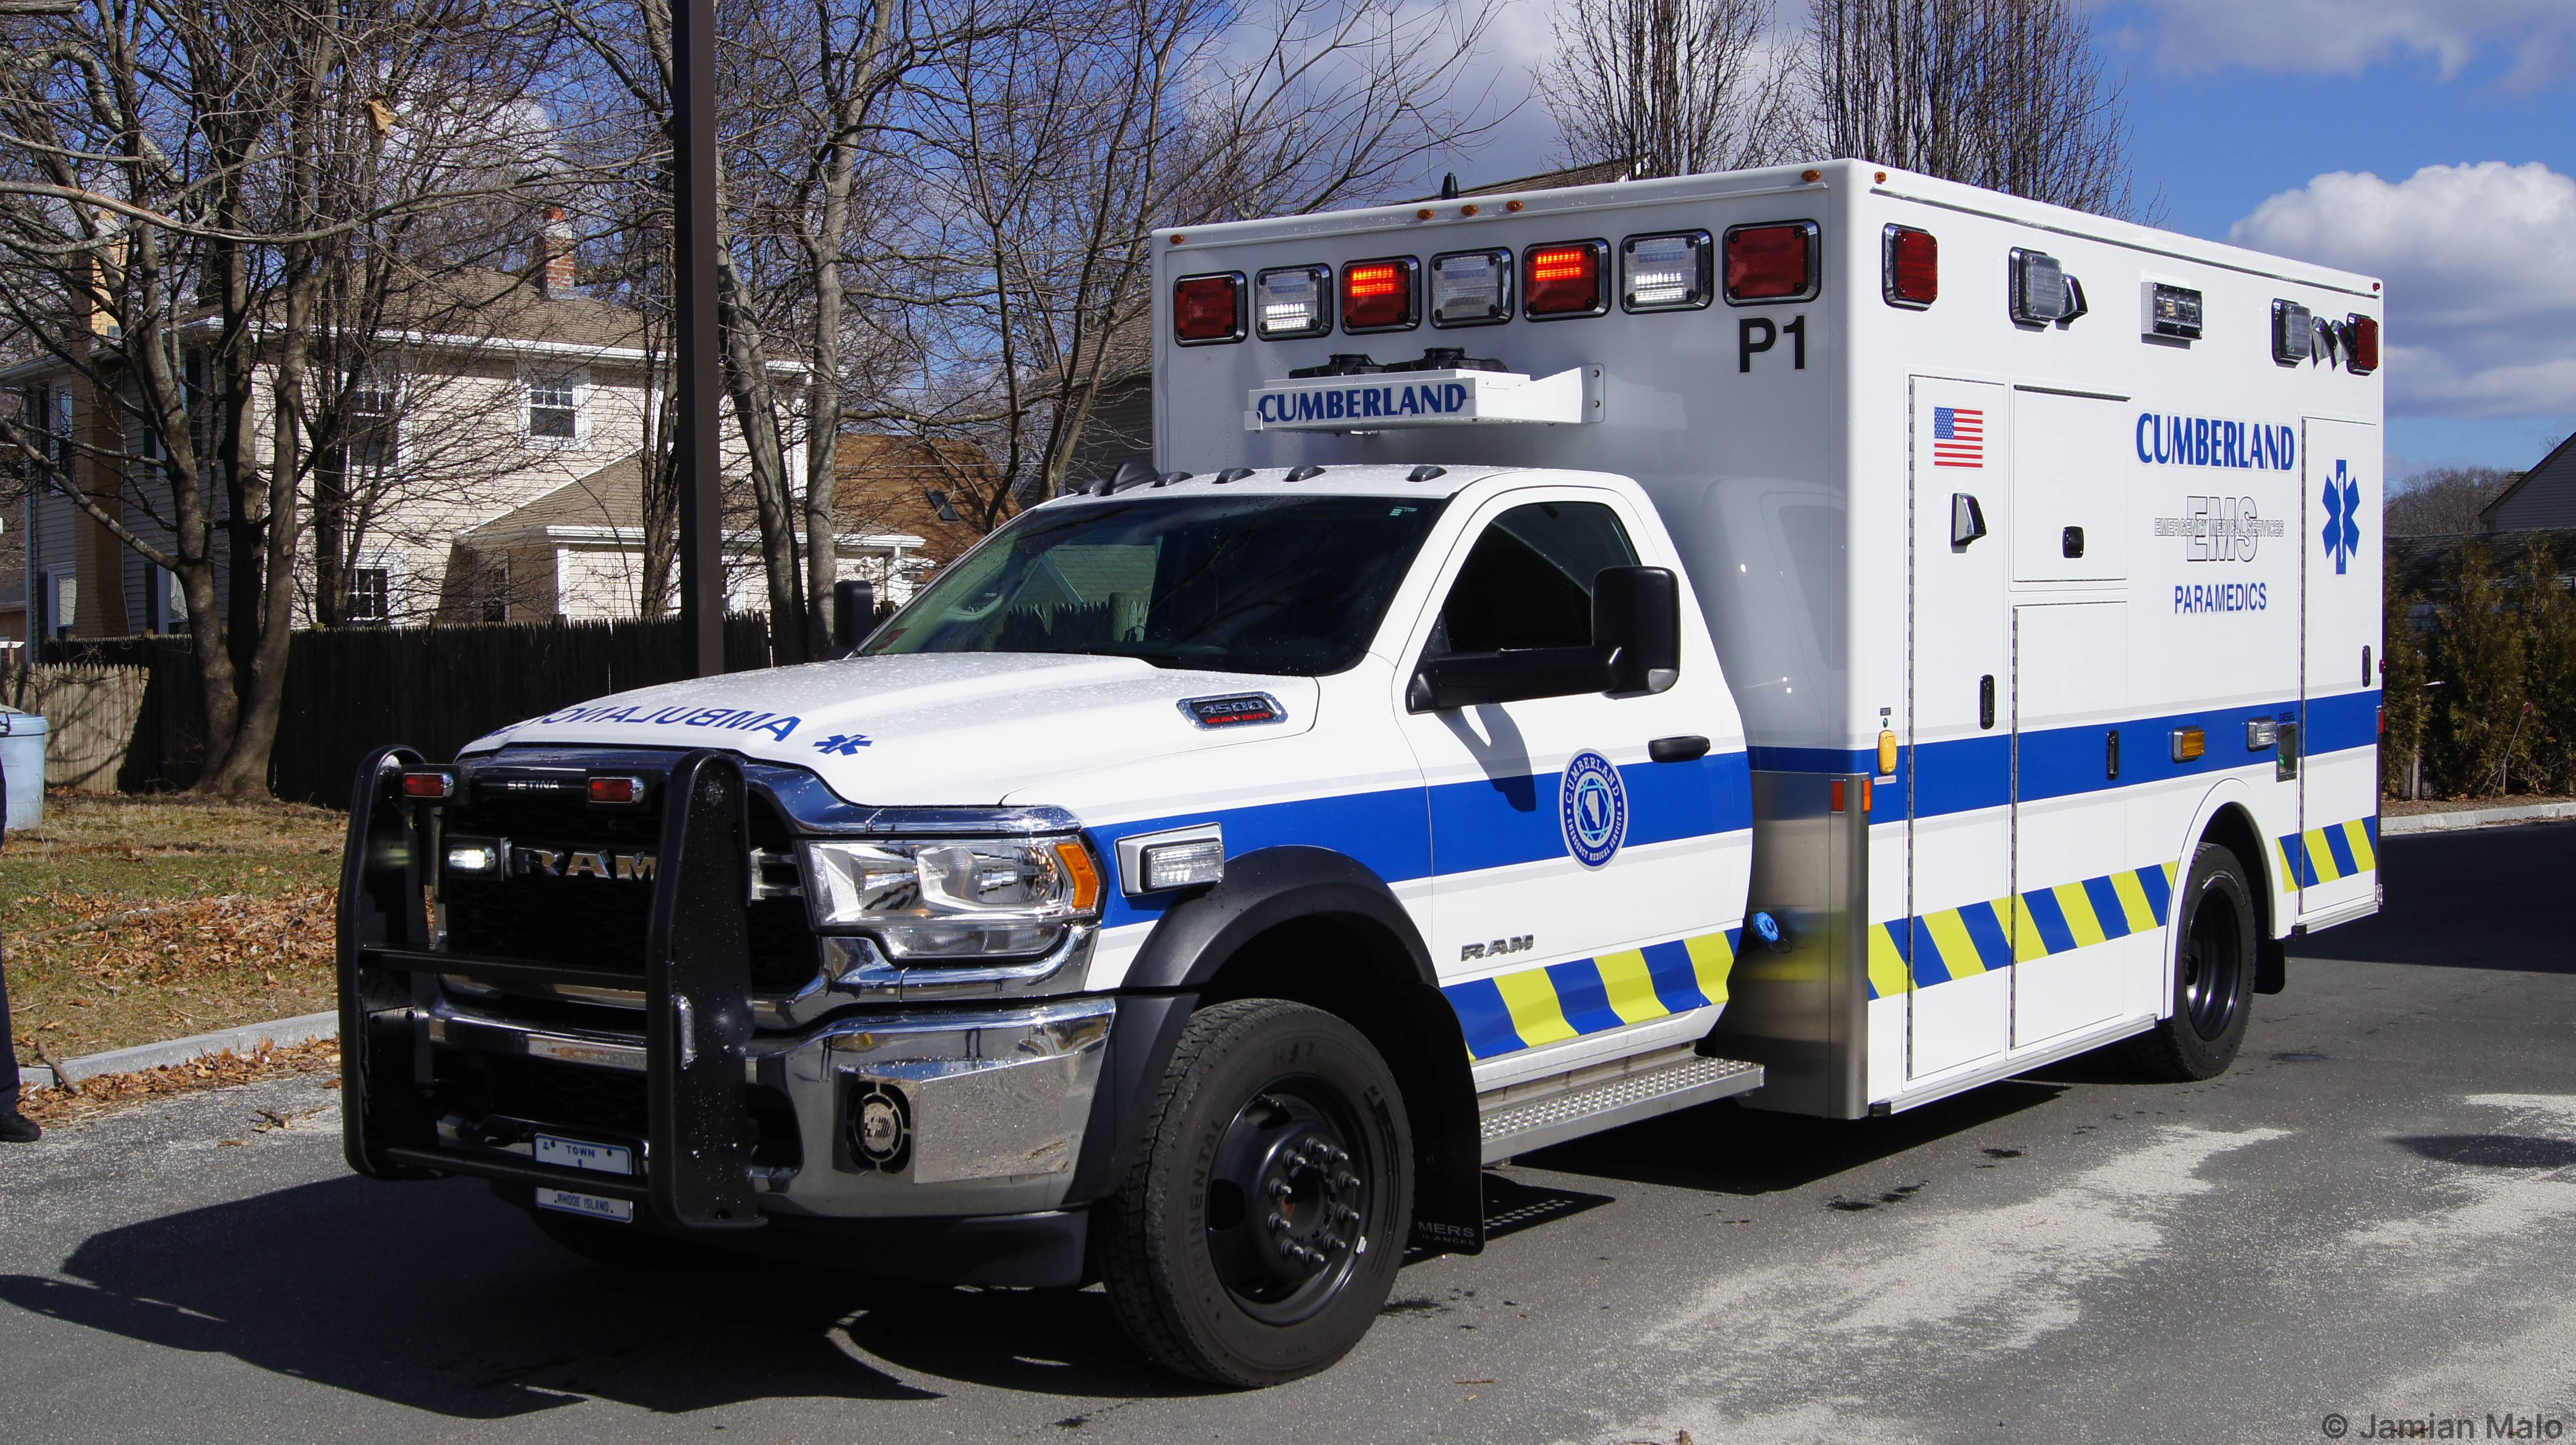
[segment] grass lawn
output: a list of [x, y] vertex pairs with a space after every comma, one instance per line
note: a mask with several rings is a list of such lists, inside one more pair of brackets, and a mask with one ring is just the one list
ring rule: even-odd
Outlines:
[[43, 825], [10, 831], [0, 854], [0, 944], [4, 944], [17, 1057], [24, 1063], [64, 1057], [333, 1008], [333, 906], [346, 815], [297, 804], [248, 805], [171, 797], [49, 795]]

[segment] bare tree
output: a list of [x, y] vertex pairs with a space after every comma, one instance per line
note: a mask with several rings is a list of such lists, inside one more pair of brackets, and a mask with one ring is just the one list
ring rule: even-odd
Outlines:
[[2392, 535], [2474, 533], [2486, 530], [2479, 514], [2522, 474], [2489, 467], [2438, 467], [2417, 472], [2389, 489], [2384, 508], [2386, 530]]
[[[536, 67], [512, 12], [484, 0], [87, 0], [78, 15], [34, 22], [0, 66], [0, 305], [23, 354], [49, 358], [73, 378], [86, 420], [70, 438], [0, 410], [0, 436], [29, 474], [134, 553], [176, 578], [201, 667], [208, 750], [200, 790], [265, 797], [297, 594], [299, 546], [329, 391], [315, 382], [331, 292], [366, 247], [398, 241], [386, 231], [515, 184], [485, 166], [428, 168], [423, 179], [388, 185], [370, 154], [383, 144], [387, 83], [458, 114], [507, 114]], [[123, 601], [114, 588], [90, 602], [119, 631]]]
[[1251, 9], [1204, 0], [1124, 0], [1096, 11], [952, 47], [939, 57], [939, 90], [903, 116], [922, 135], [923, 233], [899, 252], [936, 261], [880, 288], [945, 298], [902, 322], [925, 350], [915, 381], [857, 416], [911, 435], [976, 441], [990, 465], [960, 466], [940, 447], [957, 507], [985, 530], [1060, 489], [1103, 395], [1133, 384], [1146, 367], [1152, 228], [1326, 209], [1382, 197], [1429, 154], [1469, 140], [1482, 129], [1479, 100], [1459, 90], [1492, 11], [1480, 5], [1422, 12], [1389, 0], [1279, 0]]
[[1812, 0], [1806, 62], [1814, 153], [1859, 158], [2095, 213], [2151, 220], [2134, 202], [2121, 97], [2092, 56], [2090, 22], [2070, 0]]
[[1763, 43], [1771, 0], [1580, 0], [1554, 20], [1555, 54], [1543, 71], [1543, 99], [1557, 123], [1560, 143], [1574, 165], [1628, 159], [1640, 178], [1683, 175], [1770, 163], [1780, 157], [1789, 118], [1788, 68], [1777, 63]]

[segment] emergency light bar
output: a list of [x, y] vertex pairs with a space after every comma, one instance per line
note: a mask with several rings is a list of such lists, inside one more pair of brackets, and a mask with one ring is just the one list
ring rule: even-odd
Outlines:
[[1810, 220], [1729, 227], [1725, 234], [1725, 294], [1730, 305], [1813, 300], [1820, 293], [1821, 255], [1818, 224]]
[[1341, 279], [1342, 330], [1354, 334], [1413, 329], [1419, 324], [1416, 303], [1418, 263], [1412, 256], [1355, 262], [1343, 267]]
[[1440, 328], [1498, 324], [1511, 318], [1512, 253], [1506, 248], [1441, 254], [1431, 258], [1431, 324]]
[[1244, 337], [1244, 285], [1241, 273], [1186, 277], [1174, 283], [1174, 337], [1182, 346], [1238, 342]]
[[1711, 236], [1706, 230], [1626, 237], [1621, 248], [1623, 309], [1633, 312], [1706, 308], [1711, 302], [1714, 250]]
[[1331, 269], [1323, 264], [1269, 269], [1257, 274], [1254, 287], [1254, 325], [1264, 340], [1295, 339], [1329, 334], [1333, 324], [1327, 301], [1331, 287]]

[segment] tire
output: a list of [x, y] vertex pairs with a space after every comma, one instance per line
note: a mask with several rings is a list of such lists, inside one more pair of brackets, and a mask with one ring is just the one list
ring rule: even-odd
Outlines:
[[2233, 852], [2217, 844], [2200, 844], [2184, 884], [2173, 900], [2170, 915], [2176, 938], [2171, 1014], [2152, 1029], [2125, 1042], [2128, 1059], [2143, 1073], [2164, 1081], [2202, 1081], [2224, 1072], [2236, 1058], [2247, 1032], [2257, 975], [2257, 918], [2248, 874]]
[[701, 1246], [653, 1234], [620, 1223], [592, 1221], [555, 1210], [532, 1207], [527, 1210], [533, 1223], [550, 1241], [596, 1264], [613, 1269], [639, 1273], [662, 1272], [702, 1268], [711, 1262], [713, 1252]]
[[1237, 1388], [1273, 1385], [1319, 1372], [1342, 1358], [1364, 1336], [1392, 1288], [1410, 1227], [1412, 1144], [1399, 1087], [1377, 1050], [1349, 1023], [1312, 1007], [1254, 998], [1200, 1009], [1186, 1024], [1153, 1104], [1136, 1156], [1115, 1195], [1098, 1206], [1094, 1234], [1106, 1289], [1124, 1330], [1153, 1361], [1184, 1375]]

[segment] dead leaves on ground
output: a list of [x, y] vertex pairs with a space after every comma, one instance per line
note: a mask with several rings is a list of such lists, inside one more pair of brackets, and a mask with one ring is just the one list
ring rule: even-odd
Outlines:
[[[20, 1106], [25, 1115], [50, 1129], [128, 1110], [162, 1097], [317, 1073], [336, 1073], [340, 1062], [337, 1040], [326, 1038], [293, 1045], [272, 1045], [244, 1055], [228, 1051], [186, 1063], [137, 1072], [103, 1075], [82, 1081], [76, 1093], [60, 1089], [22, 1088]], [[252, 1132], [293, 1127], [318, 1110], [295, 1111], [281, 1115], [263, 1110], [264, 1119]]]

